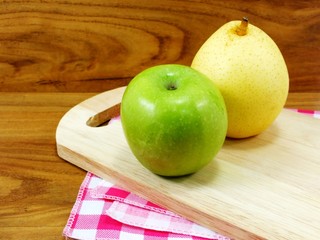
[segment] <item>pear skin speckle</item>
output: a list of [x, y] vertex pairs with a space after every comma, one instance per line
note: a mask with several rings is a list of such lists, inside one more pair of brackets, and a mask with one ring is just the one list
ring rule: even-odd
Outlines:
[[237, 35], [236, 30], [241, 21], [232, 21], [227, 23], [217, 30], [202, 46], [194, 57], [191, 67], [207, 75], [219, 88], [225, 100], [227, 108], [229, 122], [227, 136], [234, 138], [243, 138], [256, 135], [268, 128], [280, 113], [286, 101], [289, 88], [289, 77], [287, 67], [284, 59], [279, 49], [276, 44], [265, 32], [249, 23], [246, 35], [242, 36]]

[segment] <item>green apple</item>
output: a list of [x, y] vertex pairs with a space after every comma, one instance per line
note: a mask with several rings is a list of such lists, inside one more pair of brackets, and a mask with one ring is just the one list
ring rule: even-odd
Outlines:
[[121, 106], [121, 120], [125, 136], [132, 152], [142, 165], [154, 173], [163, 176], [180, 176], [194, 173], [209, 163], [215, 156], [221, 148], [225, 140], [227, 128], [227, 113], [223, 97], [212, 81], [198, 71], [186, 66], [175, 64], [169, 64], [152, 67], [141, 72], [128, 85], [123, 96]]

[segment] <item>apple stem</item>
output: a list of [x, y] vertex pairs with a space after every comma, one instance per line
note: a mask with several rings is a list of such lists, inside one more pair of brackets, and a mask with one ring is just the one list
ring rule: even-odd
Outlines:
[[167, 85], [167, 90], [176, 90], [177, 88], [177, 86], [175, 84], [171, 83]]
[[236, 31], [236, 32], [239, 36], [243, 36], [247, 34], [247, 30], [249, 22], [248, 18], [247, 17], [243, 17], [241, 22]]

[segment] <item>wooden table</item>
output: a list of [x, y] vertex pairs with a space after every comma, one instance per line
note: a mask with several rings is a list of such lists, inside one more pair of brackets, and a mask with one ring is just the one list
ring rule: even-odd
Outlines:
[[0, 149], [0, 239], [62, 239], [61, 233], [75, 200], [80, 185], [86, 173], [59, 158], [56, 153], [55, 131], [60, 118], [73, 106], [93, 95], [116, 87], [125, 85], [139, 72], [147, 67], [164, 63], [179, 63], [189, 65], [195, 52], [207, 37], [221, 25], [229, 20], [238, 19], [245, 15], [256, 25], [264, 29], [278, 44], [286, 60], [290, 75], [290, 93], [285, 107], [320, 110], [320, 57], [319, 42], [320, 6], [318, 1], [283, 1], [277, 6], [265, 1], [250, 4], [243, 1], [202, 1], [198, 2], [156, 1], [78, 1], [68, 1], [34, 2], [28, 1], [12, 2], [0, 1]]

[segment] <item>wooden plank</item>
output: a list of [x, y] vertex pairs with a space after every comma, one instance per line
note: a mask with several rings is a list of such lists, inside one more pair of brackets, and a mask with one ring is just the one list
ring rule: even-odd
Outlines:
[[279, 46], [287, 63], [290, 75], [292, 92], [320, 92], [320, 75], [319, 24], [320, 6], [318, 0], [303, 1], [299, 0], [271, 1], [172, 1], [168, 0], [158, 1], [143, 0], [135, 1], [122, 0], [121, 2], [113, 0], [105, 1], [68, 0], [32, 1], [22, 0], [18, 1], [1, 1], [0, 16], [0, 91], [86, 92], [99, 92], [125, 85], [139, 72], [148, 67], [164, 63], [179, 63], [190, 65], [194, 55], [209, 36], [226, 22], [247, 16], [251, 22], [262, 29], [272, 37]]
[[92, 172], [175, 212], [202, 225], [206, 226], [222, 234], [238, 239], [318, 239], [320, 231], [320, 129], [318, 120], [297, 114], [288, 110], [284, 110], [271, 127], [258, 136], [242, 140], [233, 140], [227, 139], [223, 148], [212, 162], [205, 168], [190, 176], [179, 178], [164, 178], [153, 174], [144, 168], [133, 156], [124, 137], [120, 121], [116, 121], [112, 124], [100, 127], [91, 127], [86, 124], [87, 120], [94, 115], [120, 102], [125, 88], [120, 88], [102, 93], [83, 102], [70, 110], [61, 120], [58, 126], [56, 134], [57, 147], [59, 156], [84, 169]]

